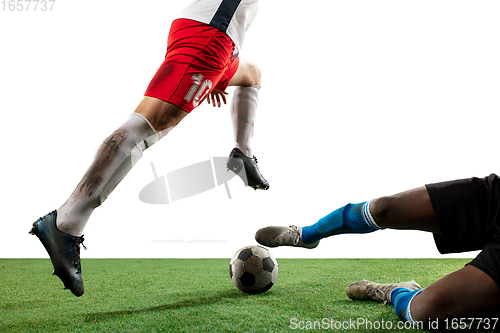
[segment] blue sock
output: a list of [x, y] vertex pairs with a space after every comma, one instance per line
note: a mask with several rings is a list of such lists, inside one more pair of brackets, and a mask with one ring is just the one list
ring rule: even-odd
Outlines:
[[395, 309], [397, 315], [400, 320], [406, 322], [406, 321], [413, 322], [413, 318], [412, 318], [410, 310], [410, 306], [412, 299], [422, 291], [422, 289], [412, 291], [406, 288], [397, 288], [392, 291], [391, 297], [391, 301], [394, 305]]
[[369, 211], [369, 202], [362, 202], [364, 203], [353, 204], [349, 204], [334, 211], [321, 219], [314, 225], [302, 228], [302, 241], [306, 244], [312, 244], [324, 238], [334, 235], [348, 233], [367, 233], [382, 229], [382, 228], [377, 225]]

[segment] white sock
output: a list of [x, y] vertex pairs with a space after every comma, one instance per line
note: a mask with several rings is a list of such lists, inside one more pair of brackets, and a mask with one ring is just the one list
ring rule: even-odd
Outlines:
[[260, 85], [256, 85], [249, 87], [237, 87], [235, 88], [230, 109], [233, 126], [235, 141], [235, 147], [240, 149], [248, 158], [253, 156], [251, 145], [254, 129], [254, 124], [256, 116], [259, 92], [261, 87]]
[[141, 114], [133, 113], [124, 124], [120, 127], [99, 146], [93, 162], [76, 188], [69, 198], [57, 211], [56, 225], [62, 231], [74, 236], [81, 236], [87, 222], [94, 209], [101, 205], [108, 196], [142, 156], [143, 151], [159, 140], [159, 136], [151, 124]]
[[422, 292], [425, 288], [418, 291], [418, 292], [414, 294], [412, 298], [411, 298], [409, 302], [405, 313], [405, 317], [406, 321], [413, 323], [415, 323], [415, 322], [412, 316], [411, 311], [411, 305], [414, 298]]

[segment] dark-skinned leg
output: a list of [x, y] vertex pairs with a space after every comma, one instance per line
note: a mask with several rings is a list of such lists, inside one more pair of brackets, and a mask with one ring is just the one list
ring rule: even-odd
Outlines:
[[301, 228], [293, 226], [289, 227], [271, 226], [258, 230], [255, 237], [260, 244], [271, 247], [282, 246], [294, 246], [310, 248], [314, 248], [321, 239], [335, 235], [347, 233], [368, 233], [384, 228], [421, 230], [441, 234], [426, 187], [421, 187], [415, 189], [389, 196], [381, 197], [368, 202], [347, 205], [336, 210], [319, 220], [316, 224]]
[[[414, 321], [426, 322], [450, 318], [474, 316], [484, 319], [484, 312], [493, 308], [500, 306], [500, 289], [493, 279], [482, 271], [471, 265], [469, 265], [446, 276], [424, 289], [413, 298], [411, 305], [411, 314]], [[422, 187], [397, 194], [376, 199], [371, 202], [370, 210], [378, 225], [384, 228], [420, 230], [440, 234], [441, 232], [435, 216], [429, 195], [426, 187]]]
[[441, 232], [435, 216], [429, 195], [425, 186], [417, 188], [390, 196], [381, 197], [373, 200], [370, 205], [370, 211], [377, 224], [382, 228], [399, 229], [420, 230], [440, 234]]
[[461, 269], [446, 276], [427, 287], [419, 294], [415, 296], [411, 304], [411, 314], [415, 321], [420, 321], [425, 322], [429, 321], [442, 320], [449, 318], [468, 318], [472, 317], [483, 318], [489, 310], [500, 306], [500, 289], [492, 278], [474, 266], [468, 265]]
[[[494, 280], [488, 275], [471, 264], [444, 277], [421, 291], [411, 302], [411, 315], [414, 321], [428, 322], [441, 321], [445, 319], [470, 317], [485, 318], [486, 312], [500, 306], [500, 289]], [[370, 206], [372, 215], [381, 227], [395, 229], [406, 229], [428, 231], [437, 234], [441, 234], [434, 212], [428, 192], [426, 187], [421, 187], [391, 196], [383, 197], [374, 200]]]

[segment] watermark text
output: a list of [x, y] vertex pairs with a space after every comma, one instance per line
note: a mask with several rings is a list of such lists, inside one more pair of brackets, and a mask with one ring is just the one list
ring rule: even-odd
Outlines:
[[0, 0], [0, 11], [9, 12], [39, 12], [52, 11], [56, 0]]
[[370, 320], [366, 318], [359, 318], [340, 321], [332, 318], [324, 318], [320, 320], [313, 321], [309, 320], [300, 320], [296, 318], [291, 318], [289, 327], [294, 330], [391, 330], [414, 329], [423, 329], [424, 325], [422, 322], [404, 322], [400, 321], [396, 322], [383, 320]]

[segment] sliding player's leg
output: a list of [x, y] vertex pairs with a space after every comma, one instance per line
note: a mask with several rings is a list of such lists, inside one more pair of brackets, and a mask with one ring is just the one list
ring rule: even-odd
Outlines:
[[[399, 318], [404, 321], [437, 322], [452, 318], [487, 318], [488, 312], [492, 312], [497, 318], [500, 306], [500, 181], [497, 175], [493, 174], [484, 178], [472, 178], [426, 185], [428, 196], [423, 196], [421, 201], [422, 207], [413, 204], [412, 200], [405, 202], [399, 197], [397, 207], [402, 209], [387, 211], [380, 205], [378, 212], [382, 226], [400, 229], [409, 228], [433, 231], [436, 244], [441, 253], [451, 253], [482, 250], [467, 266], [444, 277], [423, 290], [406, 289], [391, 285], [375, 285], [376, 292], [371, 294], [382, 294], [382, 290], [394, 305]], [[359, 281], [348, 286], [346, 292], [350, 298], [358, 299], [372, 289], [373, 283], [366, 281]], [[430, 199], [436, 222], [428, 218], [428, 214], [419, 215], [415, 212], [421, 213], [429, 210], [427, 197]], [[417, 219], [407, 219], [405, 227], [391, 222], [404, 218], [409, 214]], [[386, 203], [391, 206], [389, 198]]]
[[[399, 283], [380, 284], [364, 280], [350, 284], [346, 289], [347, 296], [354, 300], [370, 300], [382, 303], [394, 304], [396, 315], [402, 321], [411, 322], [417, 325], [425, 325], [434, 324], [430, 328], [452, 328], [452, 323], [449, 319], [446, 326], [446, 319], [461, 318], [470, 320], [466, 323], [471, 324], [471, 318], [477, 318], [486, 319], [485, 325], [492, 316], [496, 317], [500, 308], [500, 294], [498, 270], [499, 266], [490, 260], [497, 257], [499, 249], [494, 249], [489, 253], [484, 251], [473, 261], [463, 268], [444, 277], [427, 287], [423, 290], [415, 281]], [[485, 271], [474, 266], [481, 266], [487, 264]]]
[[425, 187], [415, 189], [390, 196], [378, 198], [371, 201], [347, 205], [339, 208], [321, 219], [313, 225], [301, 228], [296, 226], [282, 227], [273, 226], [260, 229], [256, 234], [256, 239], [259, 243], [269, 247], [284, 246], [295, 246], [309, 248], [315, 248], [321, 239], [335, 235], [349, 233], [368, 233], [385, 228], [402, 229], [413, 229], [439, 233], [439, 227], [435, 218], [433, 209], [429, 195]]
[[487, 274], [471, 264], [442, 278], [424, 289], [411, 300], [404, 297], [405, 291], [400, 292], [396, 289], [393, 297], [397, 315], [400, 320], [425, 322], [440, 321], [453, 318], [469, 318], [474, 317], [481, 318], [485, 318], [490, 310], [500, 307], [500, 289], [498, 284]]
[[[259, 68], [254, 64], [244, 59], [239, 59], [237, 70], [228, 83], [229, 86], [236, 86], [230, 106], [230, 110], [233, 127], [235, 143], [235, 147], [231, 153], [228, 162], [228, 168], [232, 170], [242, 178], [245, 184], [255, 189], [259, 189], [268, 190], [269, 184], [262, 175], [257, 164], [257, 160], [253, 154], [252, 141], [259, 97], [259, 93], [261, 88], [261, 73]], [[222, 90], [226, 87], [216, 87], [216, 89]]]
[[414, 189], [390, 196], [381, 197], [372, 201], [370, 207], [370, 211], [376, 222], [381, 228], [417, 230], [431, 232], [438, 235], [440, 231], [428, 191], [425, 186]]
[[481, 250], [477, 257], [465, 267], [446, 276], [428, 287], [415, 297], [407, 311], [414, 320], [423, 321], [428, 320], [435, 321], [450, 318], [476, 316], [483, 319], [491, 309], [497, 318], [500, 307], [500, 180], [496, 174], [483, 178], [472, 178], [426, 185], [428, 190], [439, 226], [441, 233], [434, 233], [435, 242], [439, 251], [443, 254], [468, 251]]

